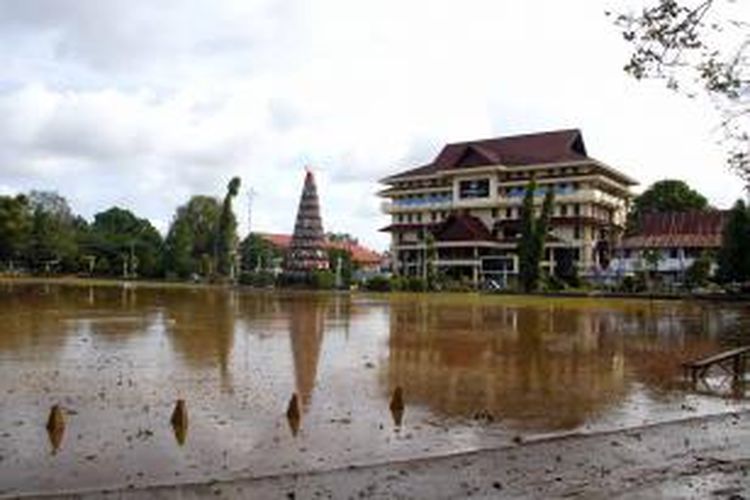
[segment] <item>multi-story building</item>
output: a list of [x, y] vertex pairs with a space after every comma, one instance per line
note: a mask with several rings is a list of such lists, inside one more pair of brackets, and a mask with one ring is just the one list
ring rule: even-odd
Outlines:
[[383, 209], [391, 218], [391, 224], [381, 230], [390, 232], [394, 273], [410, 276], [426, 275], [428, 261], [444, 273], [457, 279], [469, 279], [476, 284], [489, 278], [503, 284], [518, 273], [517, 249], [521, 218], [521, 207], [526, 188], [532, 178], [536, 180], [535, 203], [539, 211], [545, 191], [552, 189], [555, 194], [554, 211], [543, 264], [551, 273], [557, 273], [562, 265], [575, 266], [581, 274], [591, 274], [608, 263], [610, 252], [623, 230], [631, 197], [630, 188], [637, 183], [625, 174], [587, 155], [581, 131], [576, 130], [558, 131], [449, 144], [429, 164], [398, 173], [381, 180], [388, 187], [379, 193], [384, 198]]

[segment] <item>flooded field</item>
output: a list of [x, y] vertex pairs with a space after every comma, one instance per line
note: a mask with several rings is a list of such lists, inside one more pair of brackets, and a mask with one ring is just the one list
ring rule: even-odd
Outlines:
[[[285, 472], [321, 470], [493, 447], [550, 434], [621, 428], [746, 407], [744, 390], [719, 377], [695, 389], [681, 381], [680, 361], [741, 344], [750, 333], [750, 307], [745, 305], [621, 300], [559, 299], [458, 295], [366, 295], [254, 292], [223, 289], [117, 286], [26, 285], [4, 283], [0, 293], [0, 495], [221, 480], [241, 476], [263, 476]], [[177, 434], [169, 423], [177, 399], [186, 401], [187, 428]], [[50, 408], [57, 403], [63, 412], [64, 428], [50, 436], [45, 429]], [[399, 426], [388, 408], [394, 388], [402, 387], [405, 409]], [[293, 393], [300, 395], [299, 428], [286, 421], [287, 406]]]

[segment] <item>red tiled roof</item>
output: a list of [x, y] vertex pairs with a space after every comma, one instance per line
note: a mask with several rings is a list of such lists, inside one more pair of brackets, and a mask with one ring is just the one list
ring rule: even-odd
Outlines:
[[512, 166], [559, 163], [589, 159], [587, 155], [581, 132], [577, 129], [565, 130], [513, 136], [449, 144], [445, 146], [432, 163], [396, 174], [387, 178], [388, 180], [421, 175], [431, 175], [439, 171], [485, 165], [500, 164]]
[[466, 214], [452, 214], [440, 225], [433, 232], [437, 241], [492, 241], [494, 239], [491, 233], [480, 219]]
[[722, 233], [726, 217], [726, 212], [717, 210], [705, 211], [676, 212], [645, 214], [641, 219], [637, 233], [624, 239], [621, 243], [621, 248], [668, 248], [672, 247], [717, 248], [721, 246]]
[[[346, 250], [351, 253], [353, 261], [360, 264], [376, 264], [380, 262], [381, 256], [376, 252], [358, 244], [343, 242], [327, 242], [325, 244], [326, 248], [333, 249], [333, 248]], [[281, 249], [286, 249], [290, 244], [292, 239], [292, 235], [284, 234], [260, 233], [259, 236], [268, 242]]]

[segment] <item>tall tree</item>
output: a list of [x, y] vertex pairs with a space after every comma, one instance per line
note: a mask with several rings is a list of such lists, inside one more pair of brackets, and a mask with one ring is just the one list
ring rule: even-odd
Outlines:
[[744, 282], [750, 280], [750, 234], [750, 212], [743, 201], [739, 199], [730, 211], [722, 236], [722, 244], [718, 256], [718, 269], [717, 278], [722, 282]]
[[727, 162], [746, 182], [750, 182], [750, 152], [747, 145], [750, 135], [750, 57], [750, 22], [746, 16], [746, 3], [733, 0], [650, 0], [650, 4], [641, 10], [617, 14], [615, 18], [625, 40], [632, 44], [633, 52], [624, 70], [637, 79], [659, 79], [665, 81], [668, 88], [692, 97], [703, 94], [708, 96], [720, 115], [719, 127], [723, 134], [721, 139], [727, 149]]
[[628, 222], [628, 227], [631, 232], [636, 230], [642, 216], [650, 213], [681, 212], [693, 210], [705, 210], [709, 208], [707, 199], [701, 194], [688, 186], [683, 180], [664, 179], [654, 183], [634, 200]]
[[224, 200], [218, 226], [217, 247], [218, 245], [218, 270], [221, 275], [226, 276], [231, 276], [234, 266], [235, 259], [237, 252], [238, 239], [237, 232], [237, 222], [232, 207], [232, 201], [238, 194], [241, 182], [239, 177], [234, 177], [230, 181], [227, 187], [227, 193]]
[[9, 269], [14, 268], [14, 263], [23, 259], [23, 253], [28, 247], [32, 226], [32, 212], [27, 197], [23, 195], [15, 196], [0, 196], [0, 258]]
[[181, 277], [186, 278], [195, 273], [206, 275], [211, 275], [215, 270], [215, 257], [218, 253], [217, 229], [220, 215], [222, 211], [221, 205], [217, 199], [209, 196], [195, 195], [187, 203], [177, 209], [165, 241], [164, 265], [167, 272], [174, 273]]
[[532, 179], [527, 186], [521, 212], [521, 238], [518, 244], [519, 268], [519, 278], [522, 289], [526, 292], [538, 290], [541, 274], [540, 264], [543, 259], [546, 241], [554, 204], [554, 190], [549, 187], [546, 191], [539, 219], [535, 217], [534, 199], [537, 188], [536, 181]]
[[77, 270], [78, 266], [77, 226], [75, 217], [66, 199], [55, 192], [45, 191], [31, 191], [28, 197], [33, 212], [30, 242], [28, 255], [33, 268], [46, 271], [59, 270], [70, 272]]

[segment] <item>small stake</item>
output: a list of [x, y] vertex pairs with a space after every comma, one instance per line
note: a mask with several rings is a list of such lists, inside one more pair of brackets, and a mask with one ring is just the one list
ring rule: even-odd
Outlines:
[[51, 453], [55, 454], [59, 448], [64, 434], [65, 426], [64, 416], [61, 408], [57, 403], [51, 407], [46, 427], [51, 445], [53, 449]]
[[301, 415], [298, 397], [295, 392], [290, 399], [286, 414], [293, 435], [296, 436], [299, 430], [301, 421]]
[[186, 439], [188, 424], [188, 416], [185, 401], [182, 399], [178, 399], [171, 417], [171, 422], [178, 444], [183, 445]]
[[390, 409], [396, 426], [401, 426], [405, 407], [403, 397], [403, 390], [399, 385], [394, 391], [391, 400], [390, 405]]

